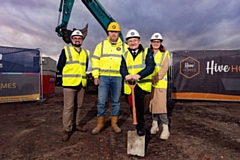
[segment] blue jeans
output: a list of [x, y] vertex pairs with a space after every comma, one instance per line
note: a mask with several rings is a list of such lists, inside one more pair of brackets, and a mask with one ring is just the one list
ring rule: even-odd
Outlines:
[[107, 76], [100, 76], [100, 83], [98, 87], [98, 105], [97, 103], [98, 112], [97, 116], [105, 116], [106, 110], [106, 105], [108, 101], [109, 90], [110, 92], [111, 90], [111, 101], [112, 103], [111, 116], [117, 116], [119, 115], [120, 105], [120, 100], [122, 84], [122, 79], [121, 77]]

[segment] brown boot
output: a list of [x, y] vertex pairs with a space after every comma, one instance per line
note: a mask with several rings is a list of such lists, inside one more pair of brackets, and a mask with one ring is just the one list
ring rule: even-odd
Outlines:
[[105, 122], [105, 117], [104, 116], [100, 116], [99, 118], [98, 116], [97, 125], [92, 131], [92, 135], [93, 133], [94, 135], [99, 133], [103, 127]]
[[118, 120], [118, 116], [112, 116], [111, 119], [111, 124], [112, 128], [115, 133], [121, 133], [121, 129], [119, 128], [117, 124]]
[[83, 127], [82, 127], [79, 125], [76, 126], [76, 131], [85, 132], [89, 131], [85, 128]]
[[62, 141], [64, 142], [68, 141], [70, 137], [70, 132], [65, 131], [63, 132]]

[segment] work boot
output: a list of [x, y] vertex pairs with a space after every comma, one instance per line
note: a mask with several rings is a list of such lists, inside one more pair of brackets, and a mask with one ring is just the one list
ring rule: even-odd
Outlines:
[[153, 120], [151, 129], [150, 130], [151, 135], [152, 134], [156, 134], [157, 131], [159, 131], [158, 122], [159, 121]]
[[146, 131], [145, 132], [145, 128], [138, 128], [137, 131], [138, 136], [144, 136]]
[[160, 136], [160, 139], [165, 140], [167, 140], [169, 138], [170, 134], [169, 129], [167, 124], [163, 124], [163, 126], [162, 124], [163, 130]]
[[63, 132], [62, 141], [64, 142], [68, 141], [70, 137], [70, 132], [65, 131]]
[[79, 125], [76, 126], [76, 131], [85, 132], [89, 131], [85, 128], [83, 127], [82, 127]]
[[115, 133], [121, 133], [121, 129], [119, 128], [117, 124], [118, 120], [118, 116], [112, 116], [111, 119], [111, 124], [112, 128]]
[[92, 135], [93, 133], [94, 135], [99, 133], [103, 127], [105, 122], [105, 117], [104, 116], [100, 116], [99, 118], [98, 116], [97, 125], [92, 131]]

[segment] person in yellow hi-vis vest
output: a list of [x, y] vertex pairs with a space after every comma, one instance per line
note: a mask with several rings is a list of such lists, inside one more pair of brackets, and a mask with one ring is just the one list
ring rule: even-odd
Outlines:
[[[90, 55], [89, 51], [82, 48], [81, 46], [83, 42], [84, 38], [83, 33], [79, 30], [74, 30], [70, 37], [72, 45], [70, 46], [65, 46], [60, 55], [57, 66], [58, 71], [62, 74], [62, 82], [64, 98], [63, 119], [62, 117], [63, 125], [63, 132], [62, 141], [68, 141], [73, 131], [77, 131], [86, 132], [87, 130], [80, 123], [80, 113], [83, 102], [84, 93], [87, 85], [87, 78], [86, 73], [88, 66], [88, 59]], [[77, 107], [74, 105], [77, 100]]]
[[[127, 32], [126, 39], [127, 43], [129, 47], [127, 51], [125, 53], [122, 58], [121, 67], [121, 74], [125, 81], [124, 84], [124, 94], [126, 95], [126, 99], [129, 105], [132, 106], [131, 90], [126, 81], [136, 81], [136, 85], [134, 89], [135, 95], [135, 99], [136, 113], [137, 123], [136, 127], [137, 133], [140, 137], [145, 135], [145, 131], [144, 106], [144, 99], [145, 95], [151, 92], [151, 84], [152, 86], [151, 79], [151, 75], [153, 71], [155, 66], [153, 56], [151, 50], [147, 51], [147, 49], [145, 52], [143, 46], [141, 45], [140, 36], [137, 30], [133, 29], [132, 29]], [[132, 107], [131, 108], [131, 113], [132, 111]]]
[[94, 84], [98, 86], [98, 100], [97, 107], [98, 111], [97, 116], [98, 117], [97, 122], [97, 126], [92, 130], [92, 134], [98, 134], [103, 127], [105, 122], [106, 106], [108, 100], [109, 90], [111, 94], [112, 109], [110, 114], [111, 118], [111, 124], [112, 128], [115, 133], [121, 133], [121, 128], [117, 125], [120, 107], [120, 100], [122, 84], [122, 78], [120, 72], [121, 57], [127, 48], [127, 44], [123, 43], [119, 36], [120, 30], [120, 25], [116, 22], [111, 22], [108, 26], [108, 35], [107, 39], [99, 43], [96, 47], [92, 57], [92, 75], [94, 78]]
[[170, 54], [168, 50], [166, 50], [162, 44], [163, 40], [162, 35], [159, 33], [154, 33], [151, 37], [151, 43], [150, 48], [153, 52], [154, 59], [155, 63], [156, 64], [155, 69], [152, 75], [152, 88], [150, 104], [150, 111], [152, 114], [152, 120], [153, 118], [152, 126], [150, 130], [151, 135], [152, 134], [156, 134], [156, 133], [159, 129], [158, 121], [160, 118], [162, 125], [163, 129], [161, 134], [160, 135], [160, 139], [161, 139], [165, 140], [169, 138], [170, 134], [168, 126], [169, 123], [167, 113], [167, 106], [166, 108], [167, 100], [166, 102], [167, 96], [167, 92], [168, 76], [167, 78], [169, 64]]

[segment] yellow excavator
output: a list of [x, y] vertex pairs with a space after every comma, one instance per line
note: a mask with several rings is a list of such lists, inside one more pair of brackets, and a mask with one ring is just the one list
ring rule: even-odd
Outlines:
[[[71, 14], [71, 13], [74, 3], [75, 0], [60, 0], [59, 13], [58, 24], [59, 24], [55, 29], [59, 37], [62, 37], [63, 41], [67, 43], [67, 44], [70, 43], [70, 36], [72, 32], [72, 30], [67, 29], [68, 24]], [[105, 31], [107, 34], [107, 28], [109, 23], [115, 21], [106, 11], [103, 7], [99, 2], [98, 0], [81, 0], [87, 8], [95, 18], [98, 21]], [[82, 29], [80, 29], [83, 34], [84, 38], [85, 37], [87, 36], [88, 24]], [[120, 31], [119, 35], [122, 40], [123, 40], [123, 37], [121, 32]], [[61, 22], [60, 24], [60, 20], [61, 18]], [[75, 29], [77, 28], [73, 28], [73, 30]]]

